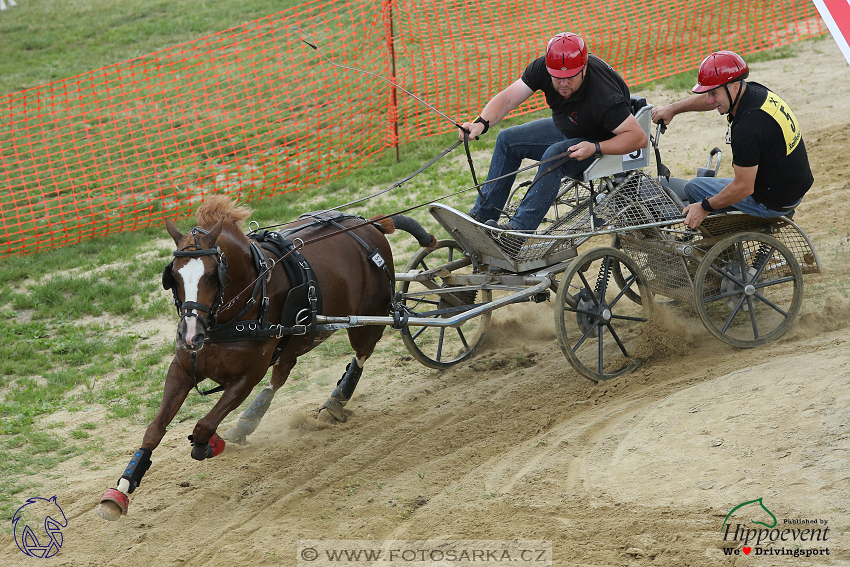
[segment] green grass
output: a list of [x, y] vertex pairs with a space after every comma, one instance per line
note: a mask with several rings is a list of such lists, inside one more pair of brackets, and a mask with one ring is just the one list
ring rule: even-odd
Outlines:
[[[96, 468], [104, 456], [103, 441], [94, 425], [42, 430], [41, 420], [60, 409], [74, 413], [104, 406], [109, 420], [122, 420], [141, 426], [150, 422], [160, 406], [165, 374], [174, 348], [172, 335], [152, 339], [124, 332], [119, 322], [164, 316], [176, 320], [169, 293], [160, 288], [161, 269], [171, 260], [171, 243], [160, 249], [150, 247], [154, 239], [168, 238], [163, 227], [96, 239], [27, 256], [15, 256], [0, 260], [0, 286], [6, 299], [0, 308], [0, 414], [0, 517], [11, 516], [23, 492], [38, 489], [34, 476], [80, 454]], [[386, 188], [412, 172], [455, 140], [452, 135], [427, 139], [401, 148], [402, 161], [396, 163], [394, 152], [387, 152], [373, 167], [332, 183], [250, 203], [257, 210], [252, 218], [264, 225], [293, 220], [306, 210], [304, 203], [311, 202], [310, 210], [332, 207]], [[379, 204], [370, 201], [351, 209], [365, 216], [391, 212], [441, 196], [447, 186], [455, 190], [470, 187], [471, 179], [464, 158], [457, 167], [441, 162], [383, 198]], [[336, 363], [349, 361], [352, 353], [345, 333], [339, 333], [317, 348], [315, 356]], [[175, 423], [197, 420], [208, 412], [214, 400], [191, 393], [175, 418]], [[416, 249], [413, 239], [404, 233], [390, 238], [402, 249]], [[280, 395], [284, 396], [307, 389], [309, 382], [294, 379]], [[436, 231], [436, 225], [423, 207], [409, 212]], [[451, 200], [454, 206], [468, 206], [474, 198], [472, 191]], [[475, 144], [475, 150], [491, 150], [496, 132]], [[376, 356], [398, 346], [385, 340], [377, 349]], [[251, 396], [231, 416], [237, 416], [251, 400]], [[462, 157], [462, 149], [457, 149], [449, 159]], [[179, 223], [184, 231], [192, 221]], [[118, 324], [108, 323], [112, 316]]]
[[6, 94], [77, 75], [85, 72], [114, 64], [241, 25], [247, 22], [288, 9], [301, 3], [297, 0], [227, 0], [223, 1], [197, 0], [83, 0], [76, 2], [58, 0], [20, 1], [18, 6], [3, 13], [0, 23], [0, 94]]
[[[9, 519], [23, 497], [38, 489], [39, 478], [63, 461], [82, 454], [84, 466], [99, 468], [106, 454], [98, 423], [89, 420], [72, 428], [46, 419], [60, 409], [74, 414], [98, 408], [106, 410], [107, 418], [141, 426], [150, 422], [160, 405], [166, 369], [174, 350], [173, 335], [154, 338], [126, 332], [128, 322], [166, 317], [176, 321], [169, 293], [160, 288], [160, 273], [171, 258], [171, 245], [153, 249], [152, 241], [167, 237], [161, 226], [89, 240], [35, 254], [0, 258], [0, 386], [0, 517]], [[0, 95], [65, 78], [195, 39], [290, 7], [298, 3], [255, 0], [217, 2], [191, 0], [130, 0], [120, 3], [104, 0], [85, 0], [74, 3], [45, 0], [22, 2], [0, 18]], [[292, 220], [306, 211], [333, 207], [386, 188], [414, 171], [456, 140], [455, 134], [428, 138], [401, 147], [401, 160], [396, 163], [394, 151], [386, 151], [367, 167], [339, 180], [248, 203], [256, 208], [253, 219], [265, 226]], [[361, 203], [347, 210], [369, 217], [413, 207], [473, 185], [462, 148], [457, 148], [449, 157], [378, 200]], [[345, 334], [341, 332], [316, 349], [316, 356], [334, 362], [347, 362], [352, 355]], [[215, 401], [192, 393], [187, 399], [174, 421], [195, 420], [206, 414]], [[507, 120], [470, 147], [489, 157], [499, 129], [548, 115], [546, 111]], [[408, 235], [391, 236], [399, 253], [396, 260], [398, 270], [417, 246]], [[433, 232], [446, 237], [422, 206], [408, 212]], [[444, 202], [462, 210], [473, 203], [475, 191], [468, 191]], [[399, 340], [385, 340], [378, 344], [377, 355], [400, 352]], [[292, 394], [308, 388], [308, 378], [299, 376], [282, 394]], [[673, 90], [689, 90], [696, 72], [681, 73], [682, 87]], [[485, 178], [487, 159], [477, 158], [477, 178]], [[790, 57], [794, 52], [775, 50], [779, 56]], [[180, 228], [191, 226], [191, 221], [183, 221]]]

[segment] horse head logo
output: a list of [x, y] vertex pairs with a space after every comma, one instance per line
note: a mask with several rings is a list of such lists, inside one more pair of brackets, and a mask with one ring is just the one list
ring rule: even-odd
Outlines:
[[[768, 514], [773, 521], [770, 523], [763, 522], [752, 519], [750, 520], [752, 523], [762, 525], [770, 529], [774, 528], [777, 524], [776, 516], [763, 504], [762, 498], [744, 502], [732, 508], [726, 517], [721, 528], [721, 533], [731, 515], [739, 509], [752, 504], [758, 504], [759, 508]], [[756, 509], [751, 509], [752, 513], [756, 511]]]
[[67, 518], [57, 502], [57, 495], [49, 499], [37, 497], [30, 498], [14, 514], [12, 520], [16, 544], [21, 551], [28, 556], [40, 558], [48, 558], [57, 554], [63, 543], [63, 537], [61, 529], [67, 527]]

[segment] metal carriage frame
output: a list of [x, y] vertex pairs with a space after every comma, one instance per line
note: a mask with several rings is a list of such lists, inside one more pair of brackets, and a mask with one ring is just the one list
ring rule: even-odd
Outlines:
[[[470, 357], [483, 338], [495, 309], [524, 301], [543, 302], [554, 296], [555, 324], [560, 347], [571, 365], [585, 377], [601, 382], [633, 371], [648, 353], [658, 329], [658, 302], [689, 304], [712, 335], [737, 347], [754, 347], [779, 338], [792, 324], [802, 305], [803, 275], [822, 271], [810, 238], [788, 217], [764, 219], [733, 212], [711, 214], [696, 231], [683, 225], [681, 199], [660, 180], [645, 172], [652, 144], [657, 149], [659, 133], [649, 137], [650, 105], [635, 113], [650, 141], [646, 148], [630, 156], [604, 156], [591, 164], [581, 180], [565, 179], [551, 215], [534, 234], [501, 230], [480, 223], [451, 207], [433, 203], [428, 210], [450, 237], [431, 249], [422, 249], [395, 278], [398, 283], [392, 317], [317, 317], [323, 329], [368, 325], [390, 325], [401, 330], [403, 342], [416, 360], [431, 368], [447, 368]], [[612, 241], [579, 254], [578, 247], [607, 234]]]

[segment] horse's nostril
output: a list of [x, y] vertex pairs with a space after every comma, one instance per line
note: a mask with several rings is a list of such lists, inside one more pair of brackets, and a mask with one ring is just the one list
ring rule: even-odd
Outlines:
[[204, 340], [204, 335], [202, 334], [196, 334], [193, 338], [193, 340], [192, 340], [194, 348], [199, 349], [203, 346]]

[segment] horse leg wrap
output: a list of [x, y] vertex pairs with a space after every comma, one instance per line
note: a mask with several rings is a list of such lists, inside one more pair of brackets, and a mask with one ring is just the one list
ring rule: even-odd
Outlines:
[[362, 374], [362, 367], [358, 366], [356, 357], [348, 365], [345, 372], [330, 396], [318, 410], [326, 409], [338, 422], [347, 422], [348, 416], [343, 408], [351, 398]]
[[274, 396], [274, 391], [270, 386], [263, 389], [239, 418], [235, 426], [228, 430], [225, 436], [230, 441], [241, 444], [243, 443], [248, 435], [254, 432], [270, 405]]
[[345, 372], [340, 380], [338, 381], [337, 386], [330, 396], [335, 398], [341, 402], [343, 406], [350, 400], [362, 374], [363, 368], [359, 366], [355, 357], [348, 365]]
[[134, 492], [135, 488], [139, 485], [142, 478], [149, 468], [152, 462], [150, 458], [153, 452], [149, 449], [139, 448], [135, 453], [124, 473], [120, 479], [126, 479], [129, 483], [129, 487], [127, 493], [130, 494]]
[[214, 434], [208, 442], [203, 444], [195, 442], [192, 435], [189, 435], [189, 439], [192, 444], [191, 457], [196, 460], [203, 460], [207, 458], [211, 458], [220, 454], [225, 449], [225, 441]]

